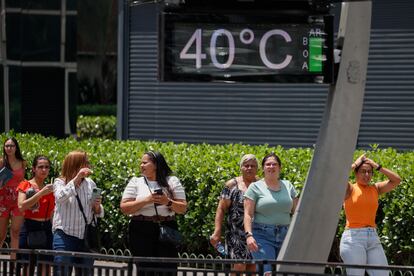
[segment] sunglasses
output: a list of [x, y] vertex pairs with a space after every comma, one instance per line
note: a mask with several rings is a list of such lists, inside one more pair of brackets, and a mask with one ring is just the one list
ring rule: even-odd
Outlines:
[[9, 145], [4, 145], [5, 148], [14, 148], [17, 146], [15, 145], [7, 144]]

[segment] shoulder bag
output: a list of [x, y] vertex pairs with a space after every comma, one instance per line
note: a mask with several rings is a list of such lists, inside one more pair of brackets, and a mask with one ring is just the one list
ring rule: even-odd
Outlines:
[[[160, 220], [157, 222], [159, 226], [159, 241], [162, 242], [170, 243], [177, 247], [182, 245], [183, 241], [183, 237], [179, 231], [171, 227], [164, 225], [162, 225]], [[147, 186], [150, 191], [150, 193], [152, 193], [150, 188], [149, 187], [146, 177], [144, 177], [145, 182]], [[157, 206], [154, 204], [156, 215], [159, 219], [159, 215], [157, 210]]]
[[99, 225], [97, 220], [95, 216], [95, 214], [93, 214], [93, 218], [90, 224], [88, 224], [86, 216], [78, 195], [76, 195], [76, 198], [81, 212], [85, 221], [84, 246], [85, 245], [86, 250], [87, 250], [94, 253], [100, 253], [101, 248], [100, 237]]

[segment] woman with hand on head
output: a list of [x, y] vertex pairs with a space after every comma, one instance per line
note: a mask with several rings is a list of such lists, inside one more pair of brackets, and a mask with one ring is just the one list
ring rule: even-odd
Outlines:
[[[244, 210], [244, 225], [246, 233], [246, 240], [248, 248], [252, 253], [253, 259], [265, 259], [276, 260], [281, 247], [288, 230], [290, 222], [298, 201], [297, 194], [293, 185], [288, 180], [280, 180], [281, 162], [280, 158], [274, 153], [270, 153], [263, 158], [262, 167], [264, 174], [264, 178], [251, 184], [245, 193]], [[271, 272], [271, 265], [267, 264], [264, 267], [265, 276]]]
[[[86, 226], [84, 217], [79, 205], [81, 205], [88, 224], [92, 221], [94, 216], [99, 217], [104, 217], [104, 211], [100, 197], [92, 199], [92, 192], [96, 185], [94, 181], [89, 177], [92, 173], [89, 163], [87, 153], [83, 151], [71, 151], [65, 158], [63, 162], [61, 176], [54, 181], [54, 193], [56, 204], [55, 212], [53, 218], [53, 230], [54, 234], [53, 241], [53, 249], [60, 251], [68, 251], [87, 252], [84, 243], [85, 228]], [[63, 263], [67, 265], [72, 263], [83, 264], [87, 266], [92, 266], [94, 260], [87, 258], [79, 258], [67, 256], [55, 256], [54, 263]], [[58, 275], [70, 275], [71, 269], [66, 270], [59, 274], [60, 266], [54, 267]]]
[[[178, 252], [176, 247], [171, 243], [159, 241], [159, 222], [164, 225], [177, 229], [177, 224], [175, 218], [175, 214], [185, 214], [187, 206], [184, 188], [177, 177], [171, 176], [172, 172], [165, 159], [162, 154], [156, 151], [148, 151], [142, 156], [140, 166], [142, 177], [132, 177], [124, 190], [120, 206], [121, 210], [124, 214], [131, 215], [131, 220], [129, 224], [129, 244], [131, 252], [135, 256], [152, 257], [178, 257]], [[170, 264], [166, 263], [161, 267], [176, 268], [176, 264]], [[145, 267], [151, 266], [151, 264], [141, 264]], [[156, 265], [160, 267], [161, 263]]]
[[[17, 187], [24, 178], [26, 165], [26, 161], [23, 159], [19, 145], [16, 139], [12, 137], [6, 139], [3, 145], [3, 155], [0, 161], [0, 169], [4, 167], [8, 168], [13, 174], [12, 178], [8, 180], [4, 186], [0, 188], [0, 248], [1, 248], [6, 237], [9, 220], [11, 220], [11, 226], [10, 233], [11, 241], [10, 248], [18, 248], [19, 242], [19, 232], [24, 220], [23, 214], [18, 207], [18, 196]], [[15, 258], [15, 254], [13, 253], [11, 258]]]
[[[387, 266], [388, 262], [376, 231], [375, 219], [378, 206], [378, 197], [395, 189], [401, 181], [399, 175], [368, 158], [363, 153], [352, 165], [352, 169], [355, 172], [356, 180], [355, 184], [348, 183], [344, 204], [344, 208], [346, 217], [346, 228], [342, 235], [340, 245], [340, 253], [343, 260], [346, 264], [374, 265]], [[387, 180], [371, 184], [371, 182], [374, 170], [386, 176]], [[348, 275], [365, 275], [365, 269], [350, 268], [346, 270]], [[389, 275], [389, 271], [385, 270], [368, 270], [368, 275]]]
[[[24, 213], [25, 220], [20, 232], [20, 238], [19, 247], [23, 249], [52, 249], [52, 243], [53, 239], [51, 219], [55, 205], [55, 201], [53, 193], [53, 184], [46, 184], [44, 183], [49, 174], [50, 166], [49, 158], [39, 155], [34, 158], [32, 165], [32, 178], [29, 180], [25, 180], [20, 183], [17, 189], [19, 193], [18, 198], [18, 206], [20, 211]], [[43, 230], [45, 239], [44, 241], [37, 240], [36, 242], [36, 246], [35, 246], [27, 241], [33, 241], [29, 238], [30, 233]], [[42, 274], [44, 275], [48, 274], [45, 265], [42, 268]], [[38, 244], [40, 242], [44, 242], [42, 245]], [[48, 260], [51, 258], [42, 258]]]
[[[216, 248], [221, 238], [222, 221], [228, 211], [227, 220], [226, 242], [228, 250], [228, 254], [231, 259], [251, 259], [251, 253], [247, 247], [243, 221], [244, 219], [244, 194], [250, 184], [258, 180], [257, 174], [258, 166], [257, 158], [252, 154], [246, 154], [241, 158], [240, 165], [241, 175], [226, 182], [225, 187], [221, 193], [220, 198], [215, 217], [215, 228], [214, 232], [210, 238], [210, 243]], [[233, 270], [238, 271], [255, 271], [255, 264], [248, 264], [240, 263], [234, 265]]]

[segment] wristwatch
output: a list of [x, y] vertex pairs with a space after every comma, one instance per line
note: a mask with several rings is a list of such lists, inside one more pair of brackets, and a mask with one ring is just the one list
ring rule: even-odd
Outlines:
[[246, 233], [245, 231], [245, 234], [246, 238], [251, 237], [253, 236], [252, 232], [247, 231]]
[[165, 206], [170, 207], [171, 207], [172, 203], [173, 203], [171, 199], [170, 198], [167, 205]]

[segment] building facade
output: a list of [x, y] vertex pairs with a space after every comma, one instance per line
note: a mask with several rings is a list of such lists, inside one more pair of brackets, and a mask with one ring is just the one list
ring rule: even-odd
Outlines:
[[[120, 22], [119, 26], [118, 101], [118, 137], [122, 139], [135, 139], [200, 143], [236, 143], [281, 145], [285, 147], [311, 147], [316, 141], [328, 92], [328, 85], [268, 83], [254, 84], [250, 83], [160, 82], [158, 77], [159, 47], [158, 25], [159, 5], [137, 1], [122, 1], [119, 6]], [[373, 5], [373, 16], [367, 81], [363, 112], [358, 141], [358, 148], [368, 148], [372, 145], [408, 150], [414, 148], [414, 82], [412, 78], [414, 71], [414, 20], [409, 14], [414, 11], [414, 2], [409, 0], [396, 0], [391, 3], [385, 0], [374, 0]], [[340, 3], [333, 10], [339, 17]]]

